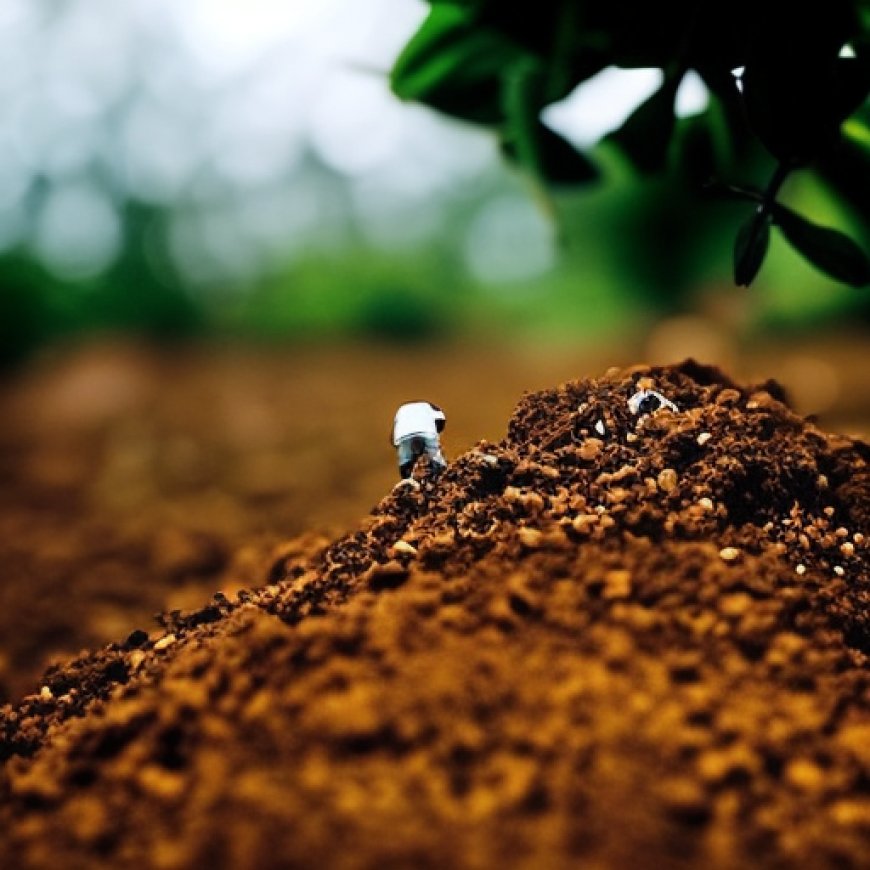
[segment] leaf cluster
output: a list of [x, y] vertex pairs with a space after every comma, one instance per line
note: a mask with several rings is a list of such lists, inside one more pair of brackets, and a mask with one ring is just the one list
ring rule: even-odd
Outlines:
[[[857, 286], [870, 282], [870, 261], [858, 245], [838, 230], [818, 226], [777, 201], [782, 184], [791, 173], [811, 167], [866, 220], [870, 201], [870, 115], [866, 107], [870, 83], [870, 0], [829, 0], [825, 3], [786, 3], [781, 0], [660, 0], [656, 4], [640, 0], [542, 0], [508, 3], [498, 0], [430, 0], [430, 13], [396, 60], [390, 80], [395, 93], [403, 99], [422, 102], [449, 115], [493, 129], [505, 155], [546, 186], [583, 185], [601, 174], [591, 155], [575, 147], [541, 121], [543, 110], [607, 67], [661, 69], [662, 85], [606, 138], [643, 174], [660, 173], [676, 165], [690, 183], [708, 182], [708, 191], [752, 201], [752, 212], [738, 232], [735, 248], [735, 281], [748, 286], [762, 266], [772, 226], [809, 261], [833, 278]], [[700, 76], [710, 93], [709, 106], [700, 116], [679, 120], [673, 107], [680, 84], [691, 69]], [[773, 159], [774, 169], [766, 187], [760, 191], [730, 184], [761, 148]]]

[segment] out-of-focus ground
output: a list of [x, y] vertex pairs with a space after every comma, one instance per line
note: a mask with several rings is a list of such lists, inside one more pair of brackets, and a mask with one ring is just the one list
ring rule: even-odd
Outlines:
[[739, 349], [706, 339], [691, 322], [673, 322], [646, 341], [595, 347], [465, 344], [419, 347], [356, 346], [261, 350], [207, 347], [168, 351], [112, 342], [51, 354], [0, 385], [0, 700], [31, 690], [45, 666], [85, 648], [121, 639], [137, 626], [149, 629], [156, 611], [200, 606], [213, 592], [263, 584], [268, 556], [293, 536], [322, 534], [324, 542], [362, 516], [396, 482], [395, 457], [387, 439], [394, 410], [401, 402], [424, 397], [443, 405], [449, 417], [443, 443], [448, 458], [471, 447], [479, 438], [501, 439], [512, 408], [522, 393], [632, 362], [666, 362], [692, 353], [705, 361], [724, 362], [735, 378], [762, 380], [774, 376], [788, 388], [800, 413], [817, 413], [823, 427], [866, 438], [870, 430], [870, 344], [864, 335], [840, 335]]

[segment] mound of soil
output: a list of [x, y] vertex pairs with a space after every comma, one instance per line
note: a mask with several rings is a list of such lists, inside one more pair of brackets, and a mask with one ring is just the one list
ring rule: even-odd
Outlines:
[[[0, 713], [0, 752], [6, 761], [0, 784], [0, 865], [20, 867], [492, 867], [866, 866], [870, 849], [870, 587], [865, 536], [870, 530], [870, 447], [858, 441], [825, 433], [791, 413], [775, 383], [743, 389], [716, 370], [690, 362], [677, 367], [628, 369], [523, 397], [501, 443], [481, 442], [436, 478], [418, 466], [419, 487], [399, 486], [375, 508], [359, 529], [320, 551], [291, 542], [270, 570], [265, 587], [215, 599], [201, 610], [165, 614], [160, 632], [142, 632], [46, 673], [42, 690]], [[637, 418], [628, 411], [628, 396], [647, 385], [661, 391], [680, 408]]]
[[[325, 544], [353, 526], [395, 481], [395, 462], [384, 436], [398, 404], [412, 396], [437, 396], [452, 415], [443, 443], [448, 456], [463, 452], [481, 437], [499, 438], [519, 392], [600, 370], [600, 356], [588, 348], [552, 353], [472, 345], [261, 348], [216, 346], [159, 348], [106, 340], [56, 352], [14, 375], [0, 376], [0, 705], [30, 691], [48, 666], [122, 637], [136, 624], [148, 624], [156, 612], [199, 607], [217, 588], [228, 594], [262, 582], [264, 561], [286, 538], [320, 529]], [[848, 428], [850, 411], [841, 404], [835, 420]], [[864, 396], [870, 389], [840, 389], [840, 396]], [[858, 404], [858, 419], [870, 414]]]

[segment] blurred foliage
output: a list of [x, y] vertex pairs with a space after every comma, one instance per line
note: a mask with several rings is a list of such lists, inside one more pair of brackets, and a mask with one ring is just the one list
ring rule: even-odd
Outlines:
[[[490, 202], [491, 190], [451, 206], [437, 238], [390, 252], [359, 239], [319, 245], [289, 255], [246, 284], [235, 279], [216, 285], [192, 287], [174, 269], [167, 242], [169, 211], [129, 202], [123, 212], [124, 243], [118, 260], [104, 273], [86, 280], [63, 279], [43, 268], [25, 247], [0, 255], [0, 364], [16, 362], [44, 344], [90, 335], [121, 332], [164, 341], [206, 334], [263, 342], [300, 342], [365, 338], [390, 341], [440, 340], [464, 331], [480, 335], [527, 335], [566, 341], [616, 339], [654, 319], [702, 305], [706, 295], [721, 293], [730, 255], [720, 242], [739, 215], [741, 203], [725, 202], [719, 208], [699, 210], [697, 194], [676, 183], [677, 168], [637, 180], [606, 149], [595, 154], [611, 182], [576, 193], [566, 190], [554, 193], [555, 207], [575, 232], [562, 241], [557, 261], [550, 269], [527, 278], [491, 284], [469, 274], [465, 257], [469, 228]], [[811, 271], [796, 269], [797, 256], [775, 237], [763, 278], [764, 292], [755, 299], [754, 324], [774, 328], [813, 328], [845, 320], [870, 322], [870, 296], [834, 286], [820, 294], [821, 281]], [[848, 224], [848, 211], [821, 183], [808, 176], [793, 179], [787, 192], [798, 209], [817, 212], [825, 222]], [[523, 193], [518, 179], [502, 179], [510, 190]]]
[[235, 295], [216, 308], [214, 324], [220, 331], [259, 339], [307, 341], [358, 336], [391, 341], [417, 341], [442, 337], [455, 328], [468, 294], [461, 267], [456, 260], [430, 249], [417, 252], [417, 256], [389, 256], [361, 246], [348, 246], [337, 252], [313, 252], [293, 260], [243, 293]]
[[122, 214], [123, 240], [120, 255], [108, 269], [95, 277], [79, 280], [59, 278], [42, 267], [29, 251], [22, 247], [0, 254], [0, 365], [14, 363], [48, 341], [89, 334], [125, 332], [163, 341], [185, 338], [196, 333], [203, 323], [204, 313], [189, 293], [172, 265], [166, 242], [166, 211], [130, 200], [124, 205]]
[[[599, 176], [591, 155], [580, 152], [541, 121], [543, 110], [607, 67], [661, 69], [662, 86], [607, 138], [641, 174], [660, 173], [675, 166], [682, 181], [697, 186], [706, 181], [709, 192], [750, 202], [752, 211], [738, 231], [734, 251], [734, 277], [739, 286], [753, 282], [767, 254], [772, 226], [813, 265], [838, 281], [858, 287], [870, 282], [870, 262], [861, 247], [840, 231], [815, 224], [777, 201], [783, 184], [796, 171], [812, 167], [867, 225], [870, 197], [855, 191], [870, 179], [870, 132], [866, 112], [858, 112], [870, 90], [870, 7], [865, 0], [831, 0], [824, 4], [783, 4], [774, 0], [734, 0], [703, 3], [675, 0], [652, 4], [637, 0], [604, 3], [581, 0], [542, 0], [536, 3], [508, 4], [494, 0], [430, 0], [430, 14], [396, 61], [392, 74], [392, 88], [401, 98], [423, 102], [447, 114], [495, 129], [505, 154], [545, 187], [586, 184]], [[688, 71], [696, 70], [711, 94], [708, 108], [697, 118], [678, 120], [673, 109], [678, 89]], [[762, 148], [775, 164], [763, 189], [734, 184], [754, 172]]]
[[[838, 0], [810, 10], [764, 2], [642, 4], [543, 0], [533, 6], [482, 0], [433, 0], [429, 17], [395, 64], [391, 83], [397, 93], [493, 133], [506, 160], [494, 161], [452, 185], [424, 175], [439, 163], [425, 153], [397, 167], [398, 187], [390, 188], [389, 161], [375, 171], [336, 169], [309, 142], [307, 155], [275, 181], [204, 194], [198, 185], [215, 167], [192, 162], [188, 181], [157, 204], [140, 201], [149, 192], [126, 187], [123, 175], [88, 165], [69, 177], [36, 163], [11, 235], [17, 246], [0, 252], [0, 365], [14, 363], [49, 343], [117, 331], [167, 342], [205, 334], [259, 341], [345, 340], [360, 337], [390, 341], [440, 340], [459, 332], [585, 341], [626, 335], [658, 318], [692, 309], [717, 316], [731, 304], [731, 322], [751, 328], [800, 329], [848, 321], [870, 323], [870, 295], [849, 290], [866, 279], [870, 185], [870, 107], [860, 106], [867, 89], [869, 3]], [[663, 84], [618, 130], [583, 152], [541, 121], [541, 111], [608, 66], [659, 68]], [[39, 233], [54, 194], [71, 186], [95, 192], [120, 229], [120, 244], [88, 278], [46, 257]], [[688, 70], [697, 70], [710, 92], [709, 106], [700, 114], [678, 119], [673, 112], [676, 91]], [[102, 121], [88, 132], [112, 165], [124, 166], [114, 124]], [[734, 267], [740, 283], [756, 282], [764, 292], [741, 297], [723, 278]], [[110, 110], [114, 120], [137, 106], [129, 94]], [[72, 239], [87, 239], [88, 216], [74, 209], [82, 232]], [[731, 70], [744, 65], [742, 93]], [[740, 226], [735, 252], [724, 244]], [[436, 127], [430, 151], [440, 158]], [[855, 57], [839, 56], [847, 43]]]

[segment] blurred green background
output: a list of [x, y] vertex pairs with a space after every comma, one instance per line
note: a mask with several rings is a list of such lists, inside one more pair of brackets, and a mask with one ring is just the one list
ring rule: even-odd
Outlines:
[[[363, 337], [401, 341], [483, 336], [571, 342], [645, 333], [663, 318], [690, 313], [732, 332], [755, 337], [870, 322], [870, 293], [838, 285], [805, 263], [778, 239], [759, 279], [749, 291], [731, 284], [731, 244], [747, 206], [710, 201], [668, 176], [639, 181], [617, 155], [598, 146], [605, 179], [593, 187], [542, 202], [525, 180], [504, 165], [492, 136], [397, 100], [389, 91], [387, 70], [427, 10], [420, 0], [205, 2], [74, 0], [6, 0], [0, 11], [0, 45], [5, 62], [0, 78], [0, 359], [11, 364], [58, 340], [122, 333], [167, 340], [209, 337], [295, 343]], [[658, 84], [646, 71], [609, 69], [552, 117], [586, 145], [613, 128]], [[868, 229], [807, 172], [790, 179], [783, 199], [799, 210], [868, 242]], [[686, 123], [706, 106], [699, 79], [682, 88], [676, 104]], [[764, 183], [771, 163], [759, 154], [756, 183]]]

